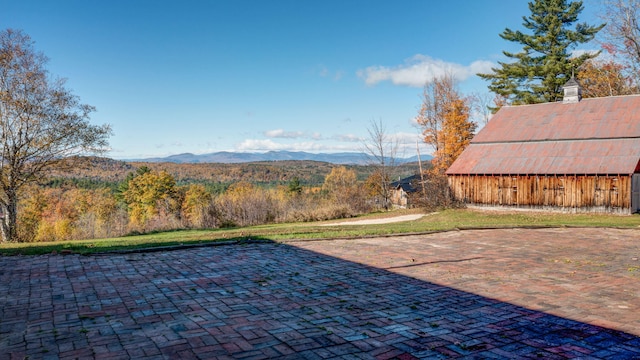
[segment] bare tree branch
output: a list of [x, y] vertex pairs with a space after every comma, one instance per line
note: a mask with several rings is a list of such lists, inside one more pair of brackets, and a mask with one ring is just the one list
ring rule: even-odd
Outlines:
[[601, 18], [608, 23], [604, 29], [604, 41], [601, 41], [603, 47], [610, 53], [615, 56], [621, 55], [623, 62], [632, 70], [629, 72], [635, 79], [635, 84], [640, 83], [640, 24], [639, 20], [640, 16], [640, 0], [604, 0], [604, 10], [601, 14]]
[[379, 195], [382, 201], [382, 206], [387, 210], [390, 204], [390, 192], [389, 185], [392, 170], [395, 165], [396, 157], [399, 146], [397, 139], [393, 139], [391, 135], [387, 133], [386, 129], [381, 120], [376, 121], [372, 120], [367, 130], [368, 136], [364, 143], [365, 152], [372, 159], [372, 163], [376, 166], [378, 175], [380, 180]]

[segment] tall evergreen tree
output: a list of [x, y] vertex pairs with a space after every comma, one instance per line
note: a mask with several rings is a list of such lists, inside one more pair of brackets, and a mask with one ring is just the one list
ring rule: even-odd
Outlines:
[[482, 78], [490, 81], [489, 90], [508, 99], [511, 104], [527, 104], [558, 101], [562, 96], [562, 86], [568, 81], [573, 71], [578, 69], [586, 60], [593, 58], [598, 54], [585, 53], [578, 56], [572, 56], [571, 51], [579, 44], [589, 42], [604, 25], [592, 26], [585, 23], [577, 23], [579, 14], [583, 9], [582, 1], [552, 0], [534, 0], [528, 4], [532, 15], [523, 18], [523, 25], [530, 33], [525, 33], [506, 28], [500, 36], [505, 40], [522, 44], [522, 49], [519, 53], [503, 52], [513, 62], [499, 62], [500, 67], [492, 68], [493, 72], [488, 74], [477, 74]]

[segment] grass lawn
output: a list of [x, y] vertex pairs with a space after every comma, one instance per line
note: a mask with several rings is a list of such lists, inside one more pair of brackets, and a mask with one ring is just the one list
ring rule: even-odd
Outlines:
[[[0, 255], [32, 255], [45, 254], [53, 252], [89, 254], [99, 252], [117, 251], [181, 245], [186, 246], [193, 246], [215, 242], [233, 241], [240, 242], [250, 240], [281, 241], [297, 239], [346, 238], [354, 237], [390, 235], [408, 233], [415, 233], [477, 228], [514, 227], [607, 227], [640, 228], [640, 215], [624, 216], [600, 214], [570, 214], [535, 212], [505, 212], [458, 209], [427, 214], [419, 220], [393, 223], [369, 225], [339, 225], [339, 221], [308, 223], [276, 224], [241, 228], [206, 230], [183, 230], [106, 239], [79, 240], [62, 242], [0, 244]], [[384, 213], [370, 214], [357, 219], [369, 219], [390, 217], [415, 213], [417, 210], [402, 210]]]

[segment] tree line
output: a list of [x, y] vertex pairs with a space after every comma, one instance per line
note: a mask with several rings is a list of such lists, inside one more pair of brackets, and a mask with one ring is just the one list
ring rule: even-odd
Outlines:
[[55, 187], [33, 184], [27, 187], [18, 205], [17, 240], [26, 242], [101, 238], [163, 230], [238, 227], [271, 223], [316, 221], [349, 217], [381, 209], [383, 205], [382, 192], [379, 187], [379, 174], [375, 172], [365, 180], [358, 180], [355, 170], [342, 166], [334, 166], [320, 186], [305, 186], [295, 177], [285, 184], [271, 187], [262, 187], [247, 181], [234, 182], [221, 193], [209, 192], [203, 184], [177, 185], [175, 177], [165, 171], [157, 171], [143, 166], [132, 172], [113, 189], [107, 187], [92, 189], [66, 185]]

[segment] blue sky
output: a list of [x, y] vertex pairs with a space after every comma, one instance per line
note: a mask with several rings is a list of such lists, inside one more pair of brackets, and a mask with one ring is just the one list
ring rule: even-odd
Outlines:
[[[35, 47], [50, 58], [48, 69], [54, 75], [67, 79], [67, 87], [84, 102], [97, 108], [90, 121], [97, 124], [109, 123], [113, 129], [110, 157], [120, 159], [142, 158], [190, 152], [198, 154], [220, 151], [240, 151], [261, 152], [271, 150], [320, 152], [361, 151], [372, 121], [381, 121], [387, 132], [406, 146], [399, 156], [413, 156], [420, 131], [414, 124], [423, 84], [448, 69], [457, 77], [461, 93], [487, 93], [487, 83], [476, 77], [475, 73], [488, 71], [495, 62], [503, 59], [502, 50], [519, 51], [518, 47], [501, 39], [499, 35], [505, 28], [522, 29], [522, 17], [529, 14], [526, 1], [501, 0], [395, 1], [358, 0], [324, 1], [288, 0], [135, 1], [123, 0], [97, 1], [0, 0], [0, 23], [3, 28], [23, 29], [35, 42]], [[594, 24], [598, 0], [587, 0], [581, 20]], [[423, 153], [431, 152], [423, 145]]]

